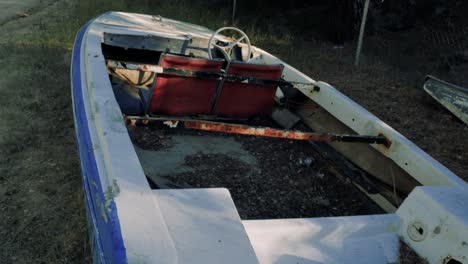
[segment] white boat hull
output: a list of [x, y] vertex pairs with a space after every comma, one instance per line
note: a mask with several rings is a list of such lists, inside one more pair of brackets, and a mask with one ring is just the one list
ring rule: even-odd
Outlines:
[[[224, 189], [176, 190], [154, 190], [150, 188], [125, 126], [119, 106], [113, 93], [101, 47], [105, 33], [141, 36], [151, 35], [182, 40], [187, 34], [208, 39], [213, 31], [204, 28], [167, 19], [169, 27], [157, 28], [158, 20], [151, 16], [122, 13], [107, 13], [93, 20], [78, 33], [73, 53], [72, 74], [72, 90], [76, 131], [81, 162], [94, 263], [356, 263], [396, 263], [399, 257], [399, 237], [432, 263], [445, 263], [450, 257], [462, 263], [468, 262], [468, 211], [464, 205], [468, 202], [467, 184], [392, 128], [328, 84], [315, 81], [273, 56], [257, 48], [258, 55], [251, 61], [268, 64], [281, 63], [285, 65], [284, 79], [297, 82], [314, 83], [321, 88], [319, 93], [311, 93], [304, 88], [302, 92], [339, 121], [358, 134], [371, 135], [382, 134], [392, 142], [389, 148], [380, 146], [374, 147], [379, 154], [391, 161], [425, 187], [417, 187], [395, 213], [384, 215], [309, 219], [241, 221], [228, 191]], [[420, 229], [424, 231], [419, 236], [413, 232]]]

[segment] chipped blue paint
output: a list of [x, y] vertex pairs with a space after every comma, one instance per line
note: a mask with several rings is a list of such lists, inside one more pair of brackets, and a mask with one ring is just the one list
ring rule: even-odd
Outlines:
[[93, 149], [88, 123], [82, 90], [83, 89], [81, 77], [81, 49], [86, 32], [91, 22], [84, 26], [78, 33], [76, 38], [73, 52], [71, 78], [72, 86], [72, 94], [74, 101], [75, 129], [80, 158], [88, 217], [90, 240], [94, 263], [127, 263], [127, 259], [116, 208], [114, 200], [111, 200], [108, 208], [107, 215], [103, 217], [99, 208], [106, 203], [106, 198], [101, 183]]

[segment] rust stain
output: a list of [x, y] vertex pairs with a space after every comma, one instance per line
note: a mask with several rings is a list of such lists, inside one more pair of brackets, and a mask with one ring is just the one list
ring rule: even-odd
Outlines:
[[298, 131], [277, 129], [268, 127], [256, 127], [245, 125], [196, 120], [184, 118], [174, 119], [170, 118], [132, 117], [125, 117], [127, 124], [131, 126], [147, 126], [153, 123], [162, 123], [172, 128], [182, 128], [213, 132], [219, 132], [223, 133], [265, 137], [307, 141], [326, 142], [330, 142], [334, 141], [354, 143], [381, 144], [387, 148], [391, 144], [388, 139], [381, 135], [377, 136], [355, 135], [342, 134], [320, 133]]
[[137, 123], [137, 120], [135, 119], [128, 119], [128, 124], [133, 127], [136, 127]]
[[382, 145], [385, 146], [387, 149], [391, 147], [392, 143], [392, 141], [382, 133], [379, 133], [378, 136], [381, 137], [385, 138], [386, 142], [386, 143]]
[[241, 125], [229, 124], [224, 124], [204, 122], [188, 121], [184, 121], [184, 127], [186, 128], [207, 131], [220, 132], [225, 133], [258, 136], [296, 140], [328, 141], [332, 141], [332, 136], [325, 134], [319, 134], [296, 131], [281, 130], [267, 127], [262, 127], [260, 128]]

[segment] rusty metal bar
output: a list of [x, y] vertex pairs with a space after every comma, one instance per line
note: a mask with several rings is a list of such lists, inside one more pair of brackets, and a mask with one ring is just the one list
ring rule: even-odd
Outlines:
[[147, 72], [191, 78], [223, 80], [229, 82], [237, 82], [249, 84], [270, 86], [272, 85], [284, 88], [309, 89], [317, 92], [321, 89], [313, 83], [306, 83], [290, 82], [282, 80], [277, 80], [253, 77], [236, 75], [219, 72], [208, 72], [187, 70], [171, 67], [165, 67], [157, 65], [142, 64], [138, 64], [112, 60], [108, 60], [107, 65], [108, 69], [120, 69], [137, 70]]
[[246, 125], [208, 121], [184, 118], [180, 118], [140, 117], [128, 116], [126, 119], [127, 123], [133, 126], [144, 125], [149, 125], [154, 122], [158, 123], [162, 123], [172, 128], [183, 128], [203, 131], [245, 135], [296, 140], [323, 142], [346, 142], [355, 143], [382, 144], [387, 145], [388, 143], [387, 139], [382, 136], [369, 136], [342, 134], [320, 133], [314, 133], [290, 130], [285, 130], [266, 127], [255, 127]]

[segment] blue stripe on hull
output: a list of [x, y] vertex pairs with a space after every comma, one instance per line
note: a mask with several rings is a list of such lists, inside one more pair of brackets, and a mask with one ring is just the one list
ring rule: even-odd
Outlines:
[[95, 158], [84, 103], [82, 91], [81, 68], [81, 49], [87, 28], [88, 29], [90, 22], [79, 31], [76, 38], [73, 52], [71, 78], [72, 84], [72, 95], [74, 99], [74, 104], [75, 126], [81, 165], [87, 210], [90, 240], [90, 244], [93, 256], [93, 263], [127, 263], [126, 253], [123, 241], [115, 204], [112, 199], [110, 206], [106, 207], [106, 199], [103, 191]]

